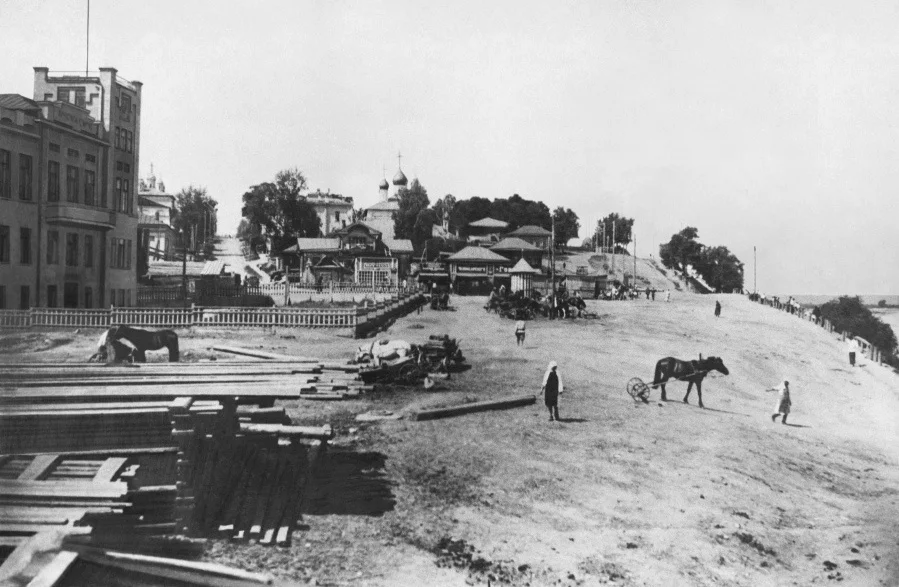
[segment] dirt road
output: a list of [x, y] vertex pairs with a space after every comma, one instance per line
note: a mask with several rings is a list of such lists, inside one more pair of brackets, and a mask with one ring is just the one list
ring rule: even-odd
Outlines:
[[[419, 342], [435, 331], [457, 336], [473, 368], [452, 378], [441, 391], [401, 390], [376, 394], [362, 401], [288, 405], [297, 423], [332, 422], [341, 435], [330, 455], [329, 474], [320, 480], [303, 518], [309, 529], [298, 532], [289, 551], [216, 542], [209, 557], [320, 584], [403, 585], [525, 584], [536, 585], [807, 585], [811, 584], [892, 585], [899, 583], [899, 509], [899, 376], [878, 365], [850, 368], [841, 343], [812, 324], [734, 296], [722, 296], [722, 317], [713, 317], [714, 297], [680, 294], [665, 301], [589, 302], [599, 319], [529, 323], [526, 345], [515, 347], [512, 323], [482, 310], [483, 299], [453, 297], [454, 312], [426, 311], [400, 320], [386, 335]], [[401, 420], [359, 424], [352, 417], [373, 409], [393, 412], [538, 391], [541, 374], [550, 360], [558, 360], [565, 387], [561, 402], [562, 422], [550, 423], [542, 406], [423, 422]], [[650, 380], [656, 360], [663, 357], [695, 358], [700, 354], [721, 356], [731, 375], [710, 377], [703, 386], [704, 411], [696, 406], [695, 391], [684, 405], [685, 383], [670, 384], [666, 404], [654, 390], [650, 404], [635, 404], [625, 392], [625, 383], [634, 375]], [[324, 357], [348, 357], [355, 343], [320, 331], [265, 334], [196, 332], [183, 340], [188, 358], [204, 357], [211, 338], [239, 338], [242, 344]], [[2, 360], [15, 360], [32, 345], [44, 345], [43, 358], [77, 357], [96, 336], [83, 333], [57, 345], [50, 334], [27, 340], [4, 335]], [[792, 382], [793, 410], [787, 427], [769, 420], [776, 395], [765, 391], [786, 375]]]

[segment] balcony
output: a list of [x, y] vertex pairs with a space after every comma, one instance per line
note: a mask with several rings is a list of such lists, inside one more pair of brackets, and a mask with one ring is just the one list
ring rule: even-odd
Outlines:
[[47, 223], [105, 229], [112, 229], [115, 225], [115, 215], [113, 211], [69, 203], [60, 202], [48, 204], [45, 213]]

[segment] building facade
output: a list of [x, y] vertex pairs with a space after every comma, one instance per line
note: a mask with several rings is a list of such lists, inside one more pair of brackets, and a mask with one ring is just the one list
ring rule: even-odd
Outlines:
[[328, 236], [334, 231], [345, 227], [353, 222], [353, 198], [335, 195], [328, 193], [316, 192], [306, 196], [306, 200], [315, 210], [319, 217], [321, 224], [321, 236]]
[[0, 301], [3, 307], [103, 307], [110, 304], [129, 305], [136, 300], [136, 247], [138, 214], [135, 191], [139, 154], [141, 83], [121, 79], [114, 68], [103, 68], [94, 76], [51, 76], [47, 67], [34, 68], [34, 100], [11, 94], [0, 95], [3, 111], [0, 115], [0, 285]]
[[139, 183], [138, 199], [139, 217], [138, 229], [141, 236], [142, 246], [146, 247], [149, 261], [167, 261], [172, 260], [175, 249], [175, 231], [172, 224], [173, 213], [175, 206], [175, 197], [165, 192], [165, 185], [161, 180], [157, 181], [152, 164], [150, 174], [145, 180], [141, 179]]

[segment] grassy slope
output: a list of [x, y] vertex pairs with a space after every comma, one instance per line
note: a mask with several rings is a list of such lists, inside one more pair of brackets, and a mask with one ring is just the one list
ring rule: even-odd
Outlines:
[[[676, 293], [670, 302], [589, 302], [601, 317], [595, 321], [530, 322], [526, 347], [514, 346], [511, 323], [484, 313], [476, 298], [453, 298], [454, 312], [430, 312], [401, 320], [388, 334], [419, 342], [431, 331], [457, 335], [474, 369], [457, 376], [438, 393], [404, 389], [367, 400], [325, 405], [290, 404], [297, 422], [333, 421], [346, 436], [333, 453], [340, 469], [304, 517], [309, 529], [298, 533], [290, 550], [216, 543], [210, 558], [299, 579], [314, 577], [323, 582], [396, 585], [486, 583], [490, 575], [518, 584], [605, 583], [644, 585], [804, 585], [839, 577], [848, 585], [895, 584], [899, 578], [896, 537], [899, 377], [876, 365], [850, 370], [840, 343], [813, 325], [737, 297], [722, 296], [723, 314], [717, 321], [712, 314], [713, 298]], [[398, 421], [364, 425], [357, 435], [349, 435], [353, 415], [362, 411], [436, 405], [537, 391], [545, 364], [557, 359], [566, 385], [561, 410], [566, 422], [550, 424], [541, 406], [427, 422]], [[635, 406], [623, 389], [633, 375], [649, 380], [656, 359], [670, 355], [691, 359], [699, 354], [722, 356], [732, 375], [706, 380], [703, 410], [680, 403], [685, 385], [671, 384], [668, 403]], [[355, 342], [318, 332], [299, 332], [288, 338], [268, 334], [196, 332], [183, 339], [189, 356], [202, 356], [212, 338], [324, 357], [348, 357]], [[2, 336], [3, 360], [15, 360], [27, 348], [49, 348], [36, 355], [49, 360], [78, 357], [90, 349], [95, 333], [73, 335]], [[785, 373], [794, 381], [792, 427], [770, 423], [774, 394], [764, 392]], [[828, 572], [825, 560], [839, 565]]]

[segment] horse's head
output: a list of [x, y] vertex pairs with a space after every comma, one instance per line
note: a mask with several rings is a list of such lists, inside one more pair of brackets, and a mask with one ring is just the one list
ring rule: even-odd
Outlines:
[[357, 350], [355, 361], [358, 363], [364, 362], [371, 359], [372, 355], [370, 353], [370, 346], [366, 345], [367, 346], [360, 346]]
[[705, 369], [709, 371], [716, 370], [720, 372], [725, 375], [729, 375], [729, 371], [724, 364], [722, 359], [719, 357], [709, 356], [705, 361], [706, 365]]

